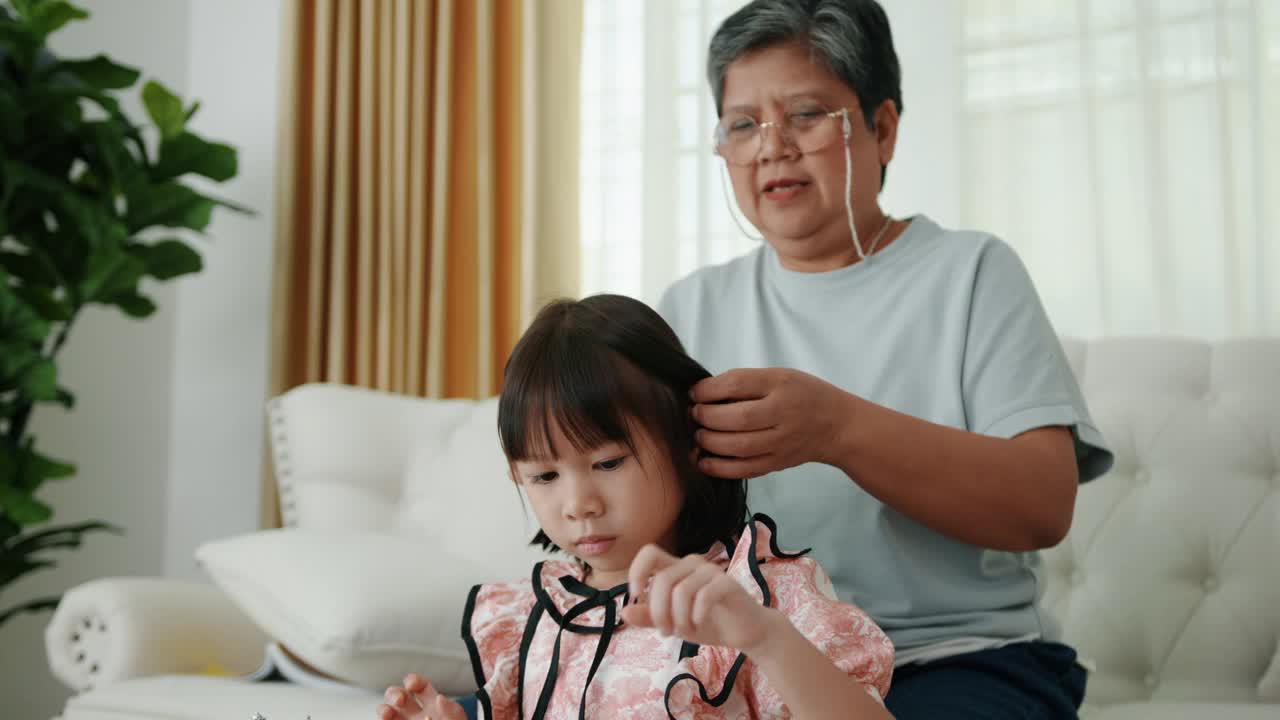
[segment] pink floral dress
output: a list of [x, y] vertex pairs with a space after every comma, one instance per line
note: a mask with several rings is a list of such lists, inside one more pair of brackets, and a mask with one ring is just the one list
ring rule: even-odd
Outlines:
[[[462, 628], [476, 677], [481, 717], [493, 720], [563, 720], [591, 718], [632, 718], [643, 720], [789, 719], [790, 711], [750, 659], [731, 649], [695, 645], [662, 636], [654, 629], [628, 627], [618, 617], [627, 597], [626, 584], [600, 591], [584, 584], [582, 567], [573, 561], [549, 560], [535, 565], [530, 580], [475, 586], [468, 599]], [[763, 604], [780, 609], [805, 637], [879, 701], [888, 690], [895, 656], [891, 641], [865, 613], [856, 607], [836, 600], [828, 576], [813, 559], [779, 550], [775, 539], [776, 527], [770, 518], [756, 514], [731, 552], [724, 543], [707, 554]]]

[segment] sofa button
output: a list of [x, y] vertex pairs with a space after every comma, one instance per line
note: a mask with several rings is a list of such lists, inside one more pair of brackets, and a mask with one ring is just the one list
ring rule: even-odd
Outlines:
[[1158, 677], [1154, 674], [1147, 674], [1144, 678], [1143, 682], [1145, 686], [1149, 689], [1153, 689], [1157, 686], [1158, 682]]
[[1203, 582], [1203, 587], [1206, 592], [1214, 592], [1218, 587], [1218, 582], [1216, 578], [1212, 576], [1207, 576]]

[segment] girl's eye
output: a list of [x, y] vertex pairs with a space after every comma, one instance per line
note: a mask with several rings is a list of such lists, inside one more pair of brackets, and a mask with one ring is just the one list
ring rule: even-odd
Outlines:
[[601, 470], [612, 471], [617, 469], [622, 466], [626, 458], [624, 457], [620, 457], [602, 461], [596, 464]]
[[557, 477], [557, 473], [553, 472], [548, 472], [537, 475], [531, 476], [530, 479], [533, 484], [545, 484], [551, 482]]

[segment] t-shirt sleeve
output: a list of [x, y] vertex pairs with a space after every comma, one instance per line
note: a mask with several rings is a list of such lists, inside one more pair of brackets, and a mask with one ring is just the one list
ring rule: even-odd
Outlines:
[[519, 650], [525, 626], [535, 600], [528, 581], [521, 583], [503, 583], [474, 586], [468, 598], [462, 626], [463, 639], [468, 649], [478, 689], [477, 698], [482, 720], [512, 720], [518, 717], [518, 698]]
[[[862, 686], [872, 697], [881, 703], [888, 692], [894, 665], [894, 648], [891, 640], [867, 614], [854, 605], [837, 600], [828, 577], [819, 564], [808, 556], [794, 559], [773, 559], [760, 567], [775, 597], [775, 607], [788, 617], [794, 627], [839, 669]], [[786, 717], [783, 701], [767, 678], [753, 662], [743, 669], [749, 671], [746, 691], [749, 703], [757, 717]]]
[[997, 240], [986, 245], [978, 260], [971, 297], [962, 374], [962, 391], [968, 430], [1006, 439], [1039, 427], [1066, 426], [1072, 430], [1081, 482], [1093, 479], [1110, 469], [1113, 458], [1092, 418], [1064, 352], [1023, 263], [1009, 245]]

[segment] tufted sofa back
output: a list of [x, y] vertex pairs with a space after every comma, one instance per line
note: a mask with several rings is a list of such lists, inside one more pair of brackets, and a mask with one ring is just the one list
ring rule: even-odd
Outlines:
[[[1063, 342], [1094, 416], [1117, 456], [1113, 471], [1080, 489], [1073, 528], [1064, 543], [1045, 554], [1049, 579], [1044, 602], [1063, 624], [1065, 637], [1094, 669], [1086, 702], [1097, 705], [1148, 700], [1280, 702], [1280, 338], [1211, 344], [1167, 339]], [[414, 535], [478, 564], [494, 578], [521, 577], [539, 554], [524, 546], [534, 527], [509, 479], [497, 440], [495, 401], [427, 400], [340, 386], [308, 385], [274, 399], [269, 408], [272, 445], [286, 526], [317, 529], [375, 530]]]
[[1065, 637], [1093, 667], [1087, 702], [1097, 705], [1146, 700], [1280, 702], [1280, 438], [1280, 338], [1211, 343], [1169, 339], [1118, 339], [1086, 343], [1068, 340], [1064, 345], [1095, 419], [1117, 456], [1112, 472], [1080, 489], [1072, 530], [1065, 542], [1045, 554], [1050, 577], [1044, 603], [1063, 624]]

